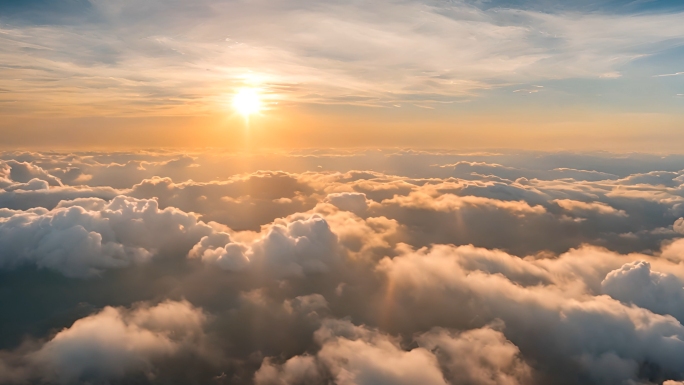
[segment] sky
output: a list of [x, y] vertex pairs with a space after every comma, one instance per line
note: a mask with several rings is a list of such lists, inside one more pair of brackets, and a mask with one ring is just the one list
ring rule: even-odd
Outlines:
[[[152, 147], [253, 149], [407, 147], [465, 149], [519, 148], [531, 150], [589, 150], [679, 152], [684, 100], [684, 27], [681, 22], [684, 8], [679, 1], [570, 1], [353, 1], [198, 1], [3, 0], [0, 4], [0, 131], [5, 148], [119, 149]], [[263, 107], [247, 121], [232, 108], [232, 99], [243, 87], [258, 90]]]
[[275, 0], [0, 0], [0, 385], [684, 385], [684, 151], [684, 1], [615, 0], [285, 1]]

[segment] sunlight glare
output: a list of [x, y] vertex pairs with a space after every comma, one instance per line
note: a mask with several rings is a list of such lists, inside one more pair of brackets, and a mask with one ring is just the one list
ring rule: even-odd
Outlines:
[[233, 98], [233, 108], [238, 112], [244, 116], [247, 117], [260, 111], [262, 106], [260, 98], [258, 93], [256, 89], [252, 88], [241, 88]]

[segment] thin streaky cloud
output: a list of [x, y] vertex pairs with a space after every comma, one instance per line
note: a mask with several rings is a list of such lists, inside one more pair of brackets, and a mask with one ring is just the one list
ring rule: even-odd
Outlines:
[[684, 72], [677, 72], [675, 73], [665, 74], [655, 75], [652, 77], [668, 77], [684, 75]]
[[[187, 7], [165, 7], [161, 1], [151, 1], [141, 11], [137, 3], [126, 1], [110, 4], [94, 0], [92, 12], [98, 13], [100, 22], [76, 22], [70, 25], [28, 25], [5, 19], [0, 61], [7, 64], [0, 72], [0, 87], [11, 90], [18, 105], [11, 111], [17, 114], [38, 113], [88, 115], [95, 109], [102, 113], [146, 115], [187, 115], [207, 113], [219, 107], [225, 94], [244, 83], [243, 75], [249, 71], [274, 102], [363, 106], [390, 106], [403, 102], [433, 103], [434, 95], [449, 99], [456, 97], [482, 97], [482, 93], [517, 83], [534, 83], [564, 79], [617, 78], [622, 66], [649, 55], [684, 43], [681, 13], [621, 15], [560, 12], [550, 13], [501, 8], [483, 10], [463, 1], [446, 4], [382, 1], [370, 6], [303, 1], [294, 6], [278, 2], [230, 3], [206, 0]], [[154, 16], [154, 23], [143, 17], [127, 17], [136, 14]], [[24, 78], [21, 84], [9, 79]]]

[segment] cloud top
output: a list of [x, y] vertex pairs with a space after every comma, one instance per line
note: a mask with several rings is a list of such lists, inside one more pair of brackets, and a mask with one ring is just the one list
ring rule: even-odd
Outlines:
[[[539, 384], [674, 384], [684, 379], [684, 312], [684, 240], [681, 233], [683, 205], [681, 157], [550, 154], [468, 154], [408, 151], [274, 154], [249, 160], [260, 169], [225, 170], [230, 155], [158, 153], [100, 153], [76, 154], [5, 153], [0, 199], [0, 299], [6, 311], [0, 319], [0, 384], [220, 383], [269, 385], [336, 384], [534, 385]], [[23, 172], [11, 173], [17, 163]]]

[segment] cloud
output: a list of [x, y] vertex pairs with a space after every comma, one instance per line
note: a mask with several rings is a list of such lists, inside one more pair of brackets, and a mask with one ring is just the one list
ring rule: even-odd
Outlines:
[[[507, 385], [552, 384], [660, 384], [684, 379], [683, 342], [684, 241], [679, 231], [683, 207], [681, 157], [554, 154], [463, 154], [451, 152], [355, 151], [251, 155], [249, 168], [230, 169], [236, 158], [222, 155], [163, 152], [46, 154], [21, 152], [0, 154], [0, 159], [25, 163], [26, 169], [43, 170], [18, 181], [3, 174], [0, 196], [0, 298], [4, 311], [0, 321], [0, 383], [109, 383], [354, 384], [413, 383]], [[64, 171], [73, 166], [92, 178], [78, 182]], [[446, 166], [462, 162], [463, 175]], [[49, 175], [60, 178], [62, 185], [50, 185]]]
[[42, 180], [53, 186], [62, 186], [62, 183], [59, 178], [51, 175], [45, 170], [28, 162], [20, 162], [13, 160], [0, 162], [0, 172], [2, 172], [3, 177], [12, 181], [22, 183], [27, 183], [33, 180]]
[[313, 191], [309, 185], [297, 179], [297, 175], [280, 172], [260, 172], [252, 174], [235, 176], [225, 181], [217, 181], [205, 183], [189, 181], [182, 183], [175, 183], [169, 178], [158, 178], [146, 179], [134, 185], [128, 195], [140, 198], [156, 198], [162, 207], [176, 207], [185, 211], [201, 213], [204, 221], [216, 221], [227, 225], [236, 230], [258, 230], [260, 226], [270, 223], [276, 218], [311, 209], [317, 200], [309, 196]]
[[501, 333], [489, 328], [476, 329], [461, 333], [453, 332], [443, 329], [434, 329], [418, 336], [414, 340], [421, 346], [408, 350], [402, 349], [400, 340], [364, 326], [356, 326], [348, 321], [326, 320], [316, 334], [316, 340], [321, 349], [313, 356], [296, 356], [279, 365], [267, 358], [255, 375], [255, 385], [322, 382], [330, 378], [334, 384], [412, 384], [416, 383], [433, 384], [518, 384], [527, 379], [530, 368], [518, 359], [518, 349], [503, 337]]
[[106, 202], [96, 199], [65, 202], [59, 207], [49, 211], [16, 212], [0, 221], [0, 268], [14, 268], [26, 264], [33, 264], [38, 267], [53, 269], [71, 277], [87, 277], [96, 275], [108, 269], [125, 267], [135, 263], [142, 263], [149, 260], [159, 249], [193, 241], [210, 232], [210, 228], [197, 220], [195, 216], [173, 209], [160, 210], [155, 200], [137, 200], [121, 196]]
[[349, 211], [354, 213], [358, 215], [362, 215], [368, 208], [368, 202], [364, 193], [357, 193], [345, 192], [343, 193], [335, 193], [327, 195], [327, 200], [334, 205], [340, 209], [345, 211]]
[[[293, 102], [379, 106], [407, 103], [433, 108], [437, 104], [474, 96], [479, 91], [515, 84], [533, 84], [546, 80], [599, 77], [619, 73], [624, 65], [640, 57], [681, 44], [682, 29], [677, 12], [619, 14], [567, 11], [561, 7], [553, 12], [515, 9], [508, 6], [478, 8], [470, 2], [433, 3], [384, 1], [363, 7], [350, 3], [301, 1], [295, 4], [273, 3], [227, 3], [205, 0], [191, 4], [151, 2], [141, 9], [136, 2], [122, 1], [115, 6], [103, 1], [89, 1], [88, 11], [64, 24], [35, 25], [20, 18], [6, 19], [2, 87], [13, 95], [12, 111], [25, 114], [34, 111], [90, 115], [93, 108], [110, 113], [123, 111], [144, 116], [200, 114], [220, 110], [226, 89], [253, 82], [266, 90], [267, 104]], [[42, 7], [34, 12], [50, 20], [57, 12], [51, 7]], [[49, 87], [54, 79], [61, 79], [60, 88]], [[153, 17], [156, 21], [152, 26], [145, 21]], [[27, 66], [24, 54], [33, 59]], [[226, 22], [232, 26], [228, 32], [223, 27]], [[417, 25], [430, 25], [430, 28], [413, 28]]]
[[552, 201], [558, 205], [565, 210], [573, 212], [578, 212], [580, 213], [590, 211], [595, 211], [601, 214], [610, 214], [620, 216], [627, 216], [626, 211], [618, 210], [604, 203], [598, 202], [587, 203], [568, 199], [558, 199]]
[[603, 291], [614, 298], [627, 303], [631, 303], [659, 314], [671, 314], [680, 321], [684, 320], [684, 313], [681, 309], [684, 304], [684, 282], [672, 274], [663, 274], [651, 270], [651, 266], [648, 262], [638, 261], [623, 266], [608, 274], [602, 284]]
[[481, 197], [468, 196], [462, 197], [450, 194], [443, 194], [436, 196], [432, 196], [428, 193], [413, 192], [405, 197], [397, 197], [381, 202], [388, 205], [396, 204], [402, 207], [414, 208], [441, 211], [455, 211], [465, 206], [486, 207], [490, 207], [521, 215], [530, 214], [542, 214], [546, 211], [542, 206], [536, 206], [532, 207], [524, 201], [513, 202], [507, 201], [503, 201]]
[[61, 202], [67, 200], [75, 200], [81, 198], [96, 198], [108, 200], [120, 195], [120, 191], [107, 187], [84, 188], [64, 187], [51, 187], [44, 181], [38, 179], [34, 179], [26, 183], [20, 183], [14, 184], [5, 189], [0, 192], [0, 207], [23, 210], [39, 207], [51, 209], [55, 207]]
[[676, 220], [673, 226], [674, 231], [678, 232], [676, 233], [684, 234], [684, 218], [680, 218]]
[[[419, 348], [406, 352], [398, 346], [397, 342], [388, 337], [373, 331], [356, 327], [349, 323], [332, 321], [326, 324], [317, 331], [317, 342], [322, 345], [315, 357], [293, 357], [281, 367], [274, 366], [267, 359], [255, 375], [255, 383], [260, 385], [302, 383], [324, 377], [328, 372], [335, 384], [411, 384], [415, 383], [436, 384], [446, 384], [439, 369], [436, 357], [425, 349]], [[318, 364], [327, 372], [323, 375], [317, 371]], [[293, 379], [287, 382], [280, 382], [281, 377], [286, 380]]]
[[275, 225], [260, 239], [253, 243], [247, 248], [239, 244], [233, 243], [228, 235], [224, 233], [213, 234], [205, 237], [190, 251], [189, 257], [200, 258], [206, 262], [215, 264], [226, 270], [238, 272], [251, 267], [262, 270], [277, 277], [303, 277], [307, 274], [323, 273], [329, 271], [336, 263], [337, 249], [337, 238], [323, 218], [314, 216], [308, 219], [290, 222], [287, 226]]
[[21, 356], [25, 366], [23, 376], [27, 379], [61, 383], [85, 383], [89, 382], [102, 383], [138, 372], [142, 373], [149, 378], [154, 376], [155, 363], [186, 350], [202, 353], [202, 348], [206, 341], [203, 328], [208, 318], [203, 312], [186, 301], [178, 302], [166, 301], [154, 306], [139, 304], [132, 309], [107, 307], [97, 313], [78, 320], [71, 326], [60, 331], [36, 350]]
[[677, 76], [684, 75], [684, 72], [677, 72], [675, 73], [666, 74], [654, 75], [654, 77], [666, 77]]
[[532, 369], [521, 359], [519, 349], [509, 341], [505, 337], [500, 331], [486, 327], [462, 332], [455, 332], [444, 329], [434, 329], [418, 337], [417, 340], [420, 345], [433, 352], [437, 356], [446, 378], [453, 384], [480, 384], [485, 385], [524, 384], [530, 381]]
[[[392, 259], [384, 259], [377, 267], [393, 285], [392, 296], [386, 299], [392, 306], [390, 317], [413, 313], [400, 328], [421, 328], [435, 322], [453, 327], [471, 327], [500, 318], [506, 324], [505, 335], [529, 357], [547, 369], [565, 367], [566, 375], [571, 375], [570, 367], [575, 367], [598, 383], [637, 380], [639, 365], [645, 360], [652, 363], [658, 375], [681, 372], [682, 368], [670, 355], [684, 348], [682, 341], [684, 330], [679, 322], [669, 316], [659, 316], [641, 308], [626, 306], [606, 297], [596, 296], [572, 295], [574, 290], [551, 286], [520, 287], [503, 276], [477, 272], [467, 273], [458, 267], [456, 256], [447, 249], [438, 249], [431, 252], [412, 253]], [[431, 308], [430, 321], [418, 315]], [[477, 298], [476, 302], [466, 305], [469, 298]], [[568, 378], [571, 382], [579, 380]]]

